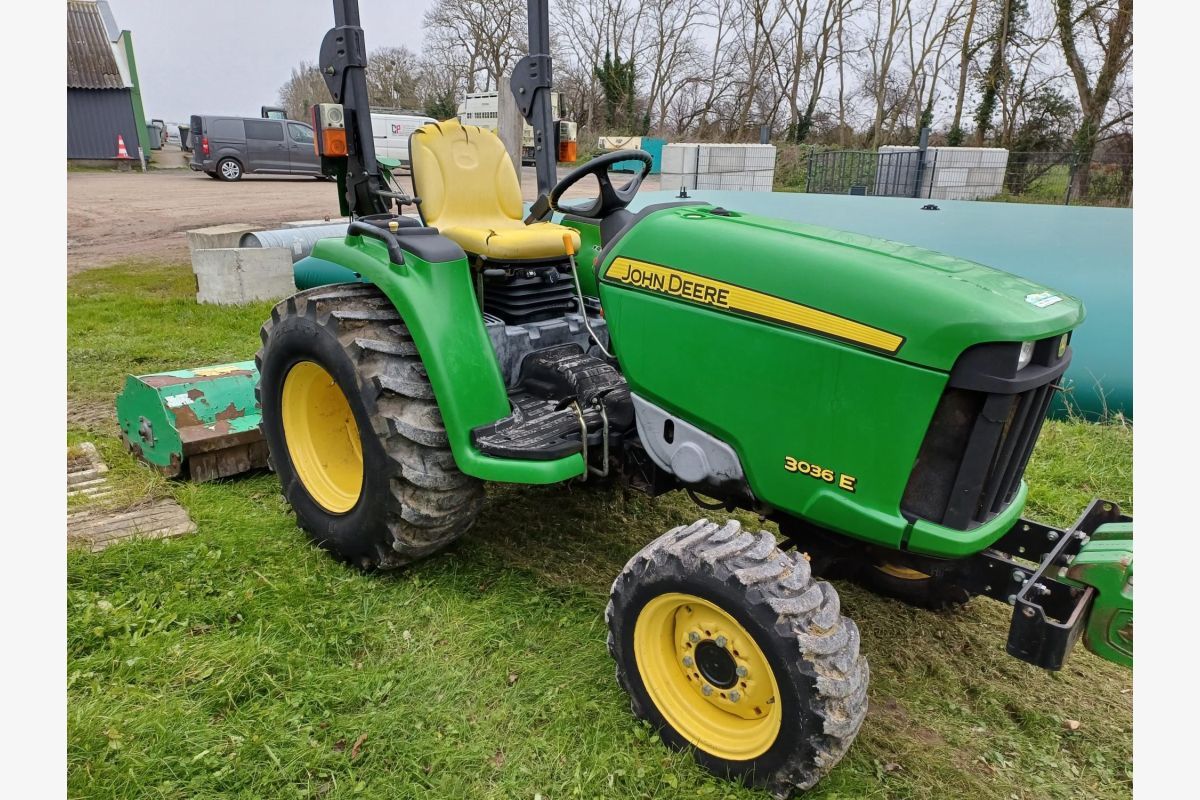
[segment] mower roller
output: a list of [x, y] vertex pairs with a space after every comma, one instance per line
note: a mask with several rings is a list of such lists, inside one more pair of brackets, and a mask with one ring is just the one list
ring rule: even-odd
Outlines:
[[[344, 237], [318, 240], [310, 258], [353, 280], [305, 289], [277, 305], [262, 328], [255, 403], [224, 405], [225, 372], [206, 388], [189, 372], [131, 380], [127, 395], [140, 394], [149, 437], [125, 424], [130, 443], [172, 470], [197, 457], [181, 419], [193, 411], [206, 432], [256, 412], [285, 496], [313, 541], [361, 570], [392, 570], [437, 552], [463, 535], [485, 508], [483, 482], [549, 484], [575, 480], [615, 480], [652, 496], [681, 489], [706, 508], [745, 509], [777, 524], [784, 538], [706, 519], [681, 524], [638, 551], [615, 579], [606, 612], [609, 650], [635, 713], [709, 769], [783, 796], [813, 786], [845, 753], [865, 720], [869, 671], [858, 630], [825, 577], [840, 574], [913, 604], [945, 607], [982, 595], [1013, 607], [1007, 652], [1046, 669], [1059, 669], [1078, 638], [1102, 658], [1132, 664], [1132, 526], [1115, 504], [1098, 499], [1066, 530], [1022, 518], [1028, 491], [1023, 476], [1085, 312], [1079, 300], [1016, 276], [922, 248], [715, 207], [695, 199], [627, 209], [652, 164], [642, 150], [606, 154], [557, 179], [549, 95], [552, 80], [546, 0], [529, 3], [530, 54], [517, 63], [510, 87], [534, 133], [539, 197], [525, 215], [516, 169], [496, 134], [451, 120], [424, 125], [409, 139], [416, 198], [397, 189], [374, 157], [364, 72], [367, 51], [355, 0], [334, 0], [335, 25], [322, 42], [319, 64], [334, 102], [314, 108], [316, 144], [325, 174], [336, 178], [348, 224]], [[595, 185], [595, 199], [567, 204], [565, 193], [585, 180]], [[633, 160], [642, 168], [618, 186], [608, 168]], [[154, 416], [152, 406], [174, 401], [173, 414]], [[398, 213], [415, 203], [420, 220]]]

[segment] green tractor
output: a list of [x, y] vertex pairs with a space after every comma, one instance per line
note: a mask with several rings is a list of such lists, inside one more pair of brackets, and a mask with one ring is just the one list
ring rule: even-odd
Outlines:
[[[1132, 664], [1132, 533], [1130, 520], [1113, 503], [1097, 500], [1065, 531], [1021, 518], [1028, 491], [1022, 477], [1085, 312], [1076, 299], [985, 266], [901, 244], [760, 217], [690, 199], [629, 210], [651, 161], [641, 150], [597, 157], [556, 181], [546, 1], [530, 2], [530, 49], [511, 79], [518, 106], [535, 132], [539, 198], [526, 213], [515, 168], [496, 134], [452, 120], [424, 125], [410, 141], [415, 198], [395, 188], [373, 151], [364, 74], [367, 53], [355, 0], [334, 0], [336, 24], [322, 44], [320, 65], [335, 102], [314, 109], [317, 143], [325, 173], [336, 178], [350, 223], [345, 237], [319, 241], [311, 257], [341, 269], [346, 281], [308, 288], [278, 304], [261, 330], [257, 393], [270, 460], [301, 526], [319, 546], [363, 570], [390, 570], [433, 555], [464, 535], [485, 508], [484, 482], [527, 484], [614, 480], [651, 495], [683, 489], [706, 508], [743, 509], [776, 523], [785, 538], [701, 519], [666, 532], [635, 555], [614, 581], [606, 614], [609, 651], [634, 713], [707, 768], [783, 796], [813, 786], [846, 752], [866, 717], [869, 670], [855, 623], [841, 613], [837, 591], [820, 576], [849, 575], [879, 591], [923, 606], [957, 605], [979, 594], [1013, 606], [1008, 652], [1047, 669], [1059, 669], [1081, 633], [1088, 648], [1113, 661]], [[643, 169], [618, 186], [609, 166], [632, 159]], [[563, 197], [587, 181], [593, 197], [572, 203]], [[420, 219], [397, 213], [413, 203]]]

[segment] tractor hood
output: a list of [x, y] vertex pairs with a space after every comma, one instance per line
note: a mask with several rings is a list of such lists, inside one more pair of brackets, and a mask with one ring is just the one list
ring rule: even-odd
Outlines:
[[1084, 309], [1080, 300], [1017, 276], [972, 262], [921, 248], [857, 234], [702, 206], [680, 206], [655, 211], [641, 218], [606, 252], [600, 273], [607, 284], [661, 293], [757, 319], [803, 328], [930, 368], [949, 370], [964, 349], [979, 343], [1035, 340], [1070, 331], [1083, 321]]

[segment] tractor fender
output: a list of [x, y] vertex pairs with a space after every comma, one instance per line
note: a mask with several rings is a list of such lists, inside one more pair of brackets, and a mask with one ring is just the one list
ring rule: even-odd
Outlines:
[[372, 237], [354, 236], [318, 240], [312, 256], [342, 267], [364, 281], [377, 285], [390, 300], [412, 336], [433, 389], [456, 464], [463, 473], [485, 480], [529, 484], [548, 484], [581, 475], [585, 468], [581, 454], [545, 461], [497, 458], [482, 454], [471, 442], [471, 430], [508, 416], [511, 411], [503, 376], [482, 318], [465, 253], [450, 240], [418, 228], [422, 235], [397, 235], [403, 254], [403, 264], [393, 262], [384, 243]]

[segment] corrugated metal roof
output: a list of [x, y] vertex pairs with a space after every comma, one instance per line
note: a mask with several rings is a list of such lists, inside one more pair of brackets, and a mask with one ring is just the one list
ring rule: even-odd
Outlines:
[[67, 31], [67, 87], [87, 89], [123, 89], [125, 85], [112, 50], [112, 46], [97, 4], [80, 0], [68, 0]]

